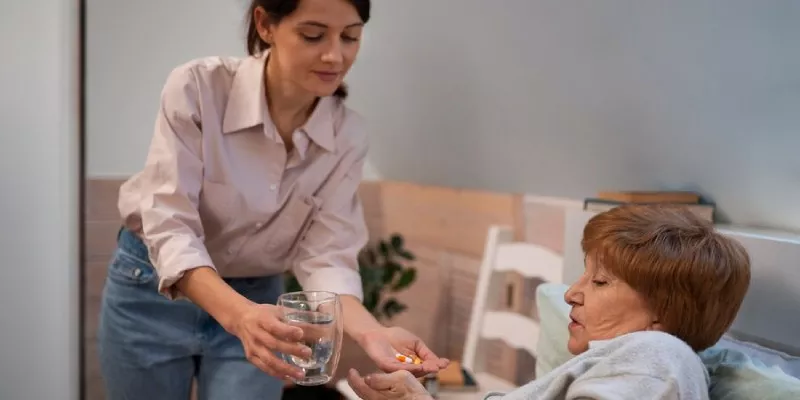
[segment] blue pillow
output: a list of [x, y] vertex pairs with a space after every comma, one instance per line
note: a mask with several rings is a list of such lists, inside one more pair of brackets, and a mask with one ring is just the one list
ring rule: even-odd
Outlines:
[[709, 373], [711, 380], [709, 393], [711, 400], [748, 400], [752, 399], [767, 400], [800, 399], [800, 380], [787, 374], [777, 366], [769, 367], [759, 360], [751, 357], [736, 349], [724, 348], [718, 344], [704, 351], [699, 354]]

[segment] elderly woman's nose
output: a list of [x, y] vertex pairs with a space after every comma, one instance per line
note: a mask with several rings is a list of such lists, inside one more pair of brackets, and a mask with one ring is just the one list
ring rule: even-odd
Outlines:
[[564, 298], [565, 302], [572, 306], [577, 305], [581, 303], [582, 295], [581, 297], [579, 289], [576, 284], [572, 284], [569, 288], [565, 293]]

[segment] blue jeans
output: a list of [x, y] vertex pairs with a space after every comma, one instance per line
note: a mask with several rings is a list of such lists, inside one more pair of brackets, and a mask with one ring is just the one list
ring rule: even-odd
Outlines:
[[[192, 380], [197, 378], [198, 400], [228, 400], [281, 399], [283, 382], [261, 371], [247, 360], [240, 340], [223, 329], [215, 319], [188, 300], [168, 300], [157, 292], [158, 277], [149, 260], [146, 247], [137, 236], [123, 228], [118, 239], [118, 246], [108, 268], [108, 275], [103, 292], [98, 335], [100, 363], [105, 384], [107, 400], [189, 400]], [[235, 290], [254, 302], [274, 304], [283, 290], [283, 276], [225, 279]]]

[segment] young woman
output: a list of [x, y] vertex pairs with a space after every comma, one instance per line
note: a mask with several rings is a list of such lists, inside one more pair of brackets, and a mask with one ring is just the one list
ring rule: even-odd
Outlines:
[[[362, 29], [369, 18], [370, 0], [253, 0], [248, 13], [247, 47], [251, 56], [242, 59], [217, 57], [194, 60], [175, 69], [166, 80], [149, 155], [144, 169], [121, 186], [119, 206], [124, 221], [104, 291], [99, 332], [102, 371], [109, 399], [188, 399], [192, 378], [197, 378], [200, 399], [279, 399], [284, 377], [301, 375], [301, 371], [282, 361], [274, 352], [303, 356], [308, 349], [296, 344], [301, 331], [280, 321], [274, 303], [283, 290], [282, 274], [291, 267], [304, 289], [338, 292], [342, 298], [345, 331], [358, 342], [383, 371], [406, 369], [418, 375], [445, 367], [448, 361], [437, 357], [414, 335], [400, 328], [385, 328], [362, 306], [357, 254], [366, 243], [367, 234], [357, 193], [367, 149], [367, 138], [361, 119], [343, 103], [347, 93], [342, 81], [357, 56]], [[397, 351], [417, 355], [426, 361], [420, 366], [402, 364], [393, 358]]]

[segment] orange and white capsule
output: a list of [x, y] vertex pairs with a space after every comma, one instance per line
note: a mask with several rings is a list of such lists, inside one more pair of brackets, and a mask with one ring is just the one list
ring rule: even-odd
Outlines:
[[403, 355], [399, 353], [396, 354], [396, 359], [401, 362], [409, 364], [415, 364], [417, 365], [422, 363], [421, 359], [415, 357], [413, 358], [409, 356]]

